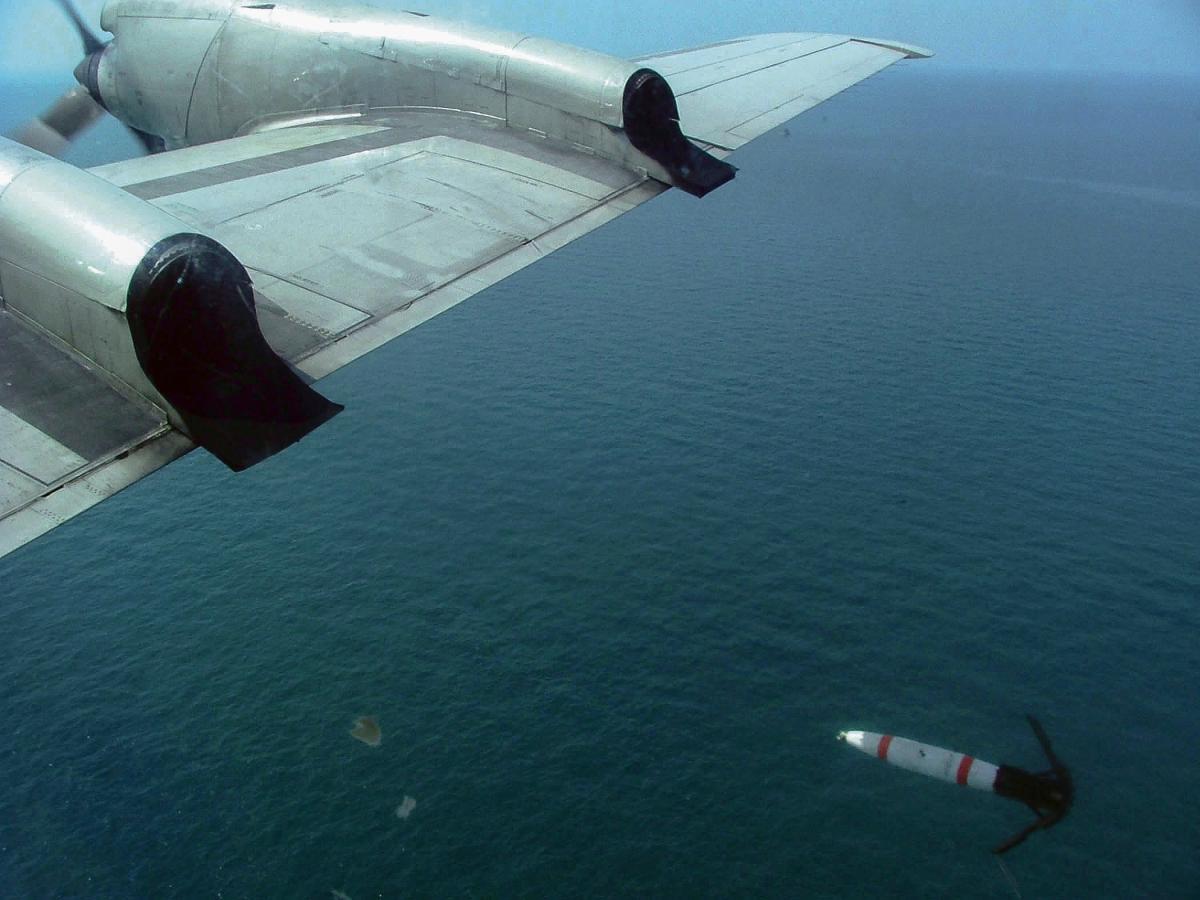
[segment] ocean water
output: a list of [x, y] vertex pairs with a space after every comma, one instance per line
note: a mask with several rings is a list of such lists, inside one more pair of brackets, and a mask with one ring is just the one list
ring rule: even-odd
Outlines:
[[[526, 897], [1199, 897], [1200, 467], [1200, 83], [959, 73], [933, 63], [897, 66], [741, 150], [737, 180], [701, 202], [672, 191], [321, 382], [347, 412], [287, 452], [239, 476], [197, 452], [0, 562], [0, 896], [17, 898]], [[1012, 883], [988, 851], [1030, 818], [1017, 804], [895, 770], [834, 741], [841, 728], [889, 731], [1035, 770], [1043, 764], [1022, 714], [1038, 714], [1078, 784], [1073, 814], [1005, 857]], [[35, 109], [54, 88], [7, 87], [2, 126]], [[357, 716], [376, 716], [383, 742], [371, 748], [348, 734]]]

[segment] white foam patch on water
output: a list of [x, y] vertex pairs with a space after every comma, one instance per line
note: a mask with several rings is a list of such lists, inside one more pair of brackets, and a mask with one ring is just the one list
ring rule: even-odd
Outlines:
[[1200, 208], [1200, 192], [1192, 191], [1167, 189], [1148, 186], [1099, 181], [1087, 179], [1033, 176], [1024, 176], [1025, 180], [1048, 184], [1069, 186], [1093, 192], [1191, 208]]
[[1018, 178], [1024, 181], [1042, 184], [1071, 187], [1091, 192], [1195, 209], [1200, 209], [1200, 191], [1174, 189], [1070, 177], [1061, 177], [1026, 174], [986, 167], [973, 167], [978, 173], [1001, 178]]
[[403, 799], [402, 803], [396, 808], [395, 813], [396, 817], [400, 819], [407, 819], [416, 807], [418, 802], [412, 797], [407, 795]]

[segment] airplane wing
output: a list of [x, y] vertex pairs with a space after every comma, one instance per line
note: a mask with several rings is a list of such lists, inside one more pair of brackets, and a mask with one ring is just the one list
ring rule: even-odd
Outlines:
[[312, 379], [319, 378], [660, 193], [669, 187], [613, 163], [478, 118], [431, 111], [372, 117], [369, 124], [333, 124], [292, 127], [102, 167], [91, 171], [184, 221], [226, 246], [246, 267], [254, 282], [260, 325], [276, 352]]
[[193, 444], [169, 425], [165, 413], [114, 384], [111, 379], [68, 349], [21, 322], [14, 313], [0, 305], [0, 557], [39, 536], [189, 451]]
[[[229, 248], [253, 279], [258, 321], [273, 350], [309, 380], [321, 377], [668, 189], [667, 185], [580, 149], [476, 117], [434, 110], [336, 117], [99, 167], [91, 173], [151, 203]], [[0, 557], [191, 450], [193, 443], [170, 424], [166, 413], [0, 303]], [[761, 36], [646, 58], [676, 89], [684, 132], [723, 154], [891, 63], [922, 51], [841, 37], [790, 34]], [[18, 268], [5, 265], [0, 247], [0, 289], [24, 277]]]
[[932, 57], [931, 51], [910, 45], [839, 35], [807, 33], [782, 33], [741, 38], [692, 49], [656, 54], [639, 59], [666, 78], [676, 95], [684, 135], [715, 148], [709, 152], [731, 151], [901, 59]]

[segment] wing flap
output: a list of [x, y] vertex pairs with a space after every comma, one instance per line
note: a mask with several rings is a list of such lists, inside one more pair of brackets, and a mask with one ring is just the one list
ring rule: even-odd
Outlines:
[[1, 460], [11, 471], [26, 474], [32, 483], [51, 484], [86, 465], [86, 460], [64, 445], [19, 417], [8, 409], [0, 408], [0, 431], [5, 437]]
[[7, 310], [0, 310], [0, 429], [0, 557], [188, 450], [192, 444], [168, 426], [162, 411], [132, 397], [84, 361]]
[[313, 378], [320, 378], [422, 323], [617, 217], [665, 191], [668, 187], [652, 180], [640, 182], [576, 218], [548, 231], [538, 238], [451, 281], [411, 303], [403, 305], [387, 315], [379, 317], [322, 348], [300, 362], [297, 367]]
[[[97, 461], [54, 488], [39, 486], [41, 495], [0, 516], [0, 558], [58, 526], [190, 451], [195, 446], [178, 431], [165, 426], [162, 430], [111, 458]], [[0, 466], [0, 485], [4, 484], [4, 471]]]
[[[92, 170], [119, 183], [222, 243], [244, 263], [253, 278], [261, 328], [277, 352], [314, 378], [328, 373], [665, 190], [665, 185], [571, 147], [502, 127], [487, 119], [440, 112], [409, 111], [394, 118], [379, 114], [363, 125], [312, 125], [265, 133], [214, 144], [215, 155], [206, 160], [198, 148], [154, 158], [153, 178], [138, 182], [129, 163]], [[191, 154], [189, 167], [169, 157]]]

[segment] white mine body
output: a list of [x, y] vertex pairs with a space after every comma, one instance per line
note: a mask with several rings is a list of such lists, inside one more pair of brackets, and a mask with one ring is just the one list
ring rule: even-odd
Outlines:
[[895, 766], [945, 781], [988, 791], [993, 790], [998, 770], [997, 766], [961, 753], [899, 737], [863, 731], [847, 731], [838, 736], [849, 745], [867, 754], [875, 756]]

